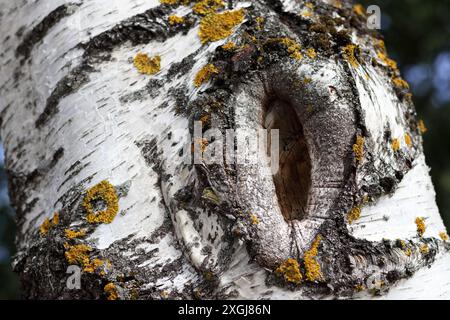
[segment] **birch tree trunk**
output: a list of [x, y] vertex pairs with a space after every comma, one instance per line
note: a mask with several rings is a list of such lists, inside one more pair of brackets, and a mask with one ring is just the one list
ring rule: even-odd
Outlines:
[[[18, 227], [15, 269], [20, 275], [24, 297], [34, 299], [106, 298], [110, 299], [241, 298], [257, 299], [380, 298], [450, 298], [450, 258], [448, 238], [435, 201], [435, 195], [423, 154], [421, 133], [425, 128], [417, 118], [407, 83], [402, 79], [394, 61], [389, 58], [380, 35], [367, 27], [365, 10], [345, 0], [190, 1], [126, 0], [0, 0], [0, 88], [1, 136], [5, 150], [11, 200], [16, 210]], [[226, 129], [279, 129], [279, 169], [273, 176], [265, 174], [262, 165], [227, 162], [190, 164], [184, 160], [195, 150], [222, 152], [221, 139], [205, 136], [192, 144], [194, 121], [201, 121], [204, 130], [216, 128], [225, 135]], [[80, 289], [69, 286], [72, 264], [82, 269]]]

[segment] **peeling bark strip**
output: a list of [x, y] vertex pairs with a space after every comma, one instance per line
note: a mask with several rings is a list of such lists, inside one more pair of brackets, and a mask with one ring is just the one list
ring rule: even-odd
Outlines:
[[74, 13], [78, 5], [73, 3], [69, 3], [60, 6], [54, 10], [49, 14], [39, 23], [30, 31], [26, 34], [23, 40], [17, 48], [16, 51], [16, 56], [21, 57], [25, 60], [29, 59], [31, 53], [33, 49], [36, 44], [43, 40], [49, 30], [59, 23], [62, 19]]
[[[11, 36], [22, 30], [23, 21], [14, 21], [16, 11], [35, 12], [35, 19], [40, 21], [51, 11], [42, 2], [26, 1], [23, 8], [11, 1], [4, 10], [12, 14], [0, 22], [0, 37], [6, 48], [1, 60], [0, 95], [1, 133], [5, 148], [11, 198], [18, 213], [18, 253], [14, 260], [27, 298], [139, 299], [206, 298], [297, 299], [314, 298], [449, 298], [450, 255], [448, 237], [434, 200], [434, 192], [423, 155], [421, 134], [424, 130], [416, 115], [407, 87], [394, 61], [389, 58], [380, 35], [367, 28], [364, 10], [348, 1], [310, 0], [231, 1], [187, 0], [133, 0], [125, 1], [95, 0], [81, 2], [71, 18], [88, 17], [76, 40], [64, 24], [45, 22], [55, 31], [40, 34], [39, 50], [29, 50], [30, 63], [25, 65], [15, 59], [20, 39]], [[223, 153], [222, 139], [243, 140], [257, 129], [280, 130], [280, 169], [274, 176], [264, 174], [263, 166], [228, 160], [189, 165], [190, 149], [200, 148], [207, 155]], [[83, 270], [80, 290], [70, 290], [66, 285], [68, 266], [74, 264]], [[196, 142], [194, 121], [202, 121], [202, 135]], [[242, 157], [242, 150], [236, 150], [233, 157]]]

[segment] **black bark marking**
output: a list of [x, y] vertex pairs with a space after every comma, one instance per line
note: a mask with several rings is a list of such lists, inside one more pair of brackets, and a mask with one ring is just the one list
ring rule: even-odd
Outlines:
[[[23, 40], [16, 50], [16, 57], [22, 56], [24, 60], [30, 58], [31, 53], [36, 44], [43, 40], [47, 33], [51, 29], [64, 18], [74, 13], [74, 7], [79, 5], [73, 3], [69, 3], [60, 6], [54, 10], [49, 14], [29, 32], [25, 36]], [[23, 33], [23, 26], [16, 35], [19, 36]]]

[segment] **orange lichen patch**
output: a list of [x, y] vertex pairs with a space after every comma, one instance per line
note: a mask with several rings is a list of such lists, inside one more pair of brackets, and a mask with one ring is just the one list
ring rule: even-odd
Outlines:
[[83, 244], [74, 245], [72, 246], [65, 242], [64, 247], [66, 248], [65, 255], [66, 259], [68, 263], [73, 264], [79, 265], [83, 267], [83, 271], [89, 273], [93, 273], [97, 270], [104, 265], [107, 265], [111, 263], [96, 258], [92, 260], [90, 259], [89, 254], [92, 250], [90, 246]]
[[429, 248], [427, 244], [422, 244], [419, 249], [421, 250], [419, 251], [423, 254], [428, 254], [429, 252]]
[[42, 235], [46, 235], [49, 231], [51, 229], [52, 225], [49, 219], [47, 217], [40, 226], [39, 228], [41, 236]]
[[84, 229], [77, 231], [70, 229], [65, 229], [65, 237], [69, 239], [79, 238], [85, 236], [86, 234], [86, 230]]
[[449, 239], [449, 237], [447, 233], [445, 232], [440, 232], [439, 234], [440, 238], [444, 241], [448, 241]]
[[320, 264], [317, 262], [316, 257], [318, 254], [318, 248], [322, 238], [319, 234], [313, 242], [311, 248], [307, 251], [306, 252], [304, 256], [304, 261], [306, 272], [305, 271], [306, 278], [310, 281], [315, 281], [319, 280], [322, 276]]
[[356, 137], [356, 141], [354, 145], [353, 146], [353, 151], [357, 162], [361, 162], [363, 160], [364, 154], [364, 144], [365, 138], [359, 135]]
[[300, 14], [301, 16], [305, 18], [309, 18], [312, 17], [313, 13], [312, 11], [308, 10], [303, 10]]
[[232, 11], [228, 11], [221, 13], [212, 13], [207, 15], [202, 19], [200, 23], [200, 27], [198, 33], [203, 44], [210, 41], [212, 42], [227, 38], [229, 36], [233, 33], [233, 29], [238, 25], [244, 21], [245, 13], [243, 9], [239, 10]]
[[46, 218], [40, 226], [39, 229], [41, 235], [45, 235], [49, 232], [51, 228], [59, 224], [59, 213], [55, 212], [51, 220], [47, 218]]
[[314, 9], [314, 5], [310, 2], [309, 2], [305, 4], [306, 7], [310, 9]]
[[185, 19], [185, 18], [181, 16], [172, 15], [168, 17], [169, 24], [171, 25], [175, 25], [184, 23]]
[[231, 41], [221, 46], [223, 50], [228, 51], [233, 51], [237, 49], [237, 45], [233, 42]]
[[104, 291], [107, 295], [107, 299], [110, 300], [117, 300], [119, 297], [118, 292], [116, 286], [112, 283], [111, 282], [104, 286]]
[[425, 222], [423, 217], [417, 217], [415, 220], [415, 221], [417, 228], [417, 232], [420, 237], [422, 237], [425, 232], [426, 228]]
[[[378, 51], [377, 54], [378, 58], [388, 67], [393, 71], [398, 71], [397, 63], [393, 60], [389, 58], [385, 52], [385, 50], [381, 51]], [[384, 47], [384, 42], [383, 45]]]
[[258, 218], [255, 214], [252, 214], [250, 217], [252, 224], [255, 225], [259, 224], [260, 222]]
[[146, 54], [144, 53], [138, 53], [134, 58], [134, 64], [138, 71], [143, 74], [153, 75], [159, 72], [161, 68], [161, 58], [160, 56], [150, 57]]
[[[93, 273], [104, 265], [105, 265], [105, 261], [104, 261], [100, 259], [96, 258], [94, 259], [85, 265], [83, 271], [89, 273]], [[104, 274], [104, 271], [102, 271], [101, 274]]]
[[405, 89], [409, 89], [409, 84], [403, 79], [399, 77], [395, 77], [397, 78], [393, 78], [393, 80], [392, 80], [395, 86], [401, 88]]
[[307, 56], [312, 59], [316, 58], [317, 54], [315, 50], [313, 49], [315, 48], [308, 48], [306, 51]]
[[52, 218], [52, 225], [55, 226], [59, 224], [59, 213], [57, 212], [55, 212]]
[[356, 284], [355, 287], [354, 287], [357, 292], [361, 292], [365, 290], [366, 288], [364, 284], [360, 283], [361, 284]]
[[292, 258], [289, 258], [275, 270], [275, 273], [280, 276], [283, 276], [286, 282], [290, 282], [295, 284], [299, 284], [300, 283], [302, 279], [302, 275], [300, 269], [299, 264], [297, 260]]
[[193, 11], [198, 14], [202, 15], [206, 15], [212, 13], [214, 13], [221, 9], [225, 7], [225, 2], [222, 0], [199, 0], [193, 7]]
[[341, 0], [333, 0], [332, 3], [333, 6], [337, 8], [342, 8], [342, 4]]
[[347, 220], [349, 224], [351, 224], [355, 221], [359, 219], [361, 214], [361, 208], [358, 206], [353, 208], [348, 212], [347, 216]]
[[67, 250], [65, 253], [66, 260], [71, 264], [77, 264], [82, 266], [86, 266], [90, 264], [89, 251], [90, 253], [93, 249], [89, 246], [84, 244], [80, 244], [72, 246], [65, 244], [65, 248], [66, 246]]
[[306, 85], [311, 83], [312, 79], [308, 77], [304, 77], [306, 78], [303, 78], [303, 84], [305, 84]]
[[160, 3], [163, 4], [167, 4], [171, 5], [179, 3], [178, 2], [178, 0], [160, 0]]
[[356, 57], [356, 50], [359, 50], [359, 47], [357, 45], [353, 44], [349, 44], [342, 48], [343, 52], [343, 54], [345, 59], [351, 66], [355, 67], [355, 68], [359, 66], [359, 63]]
[[210, 119], [210, 115], [208, 114], [203, 115], [200, 119], [200, 121], [203, 123], [201, 124], [205, 124], [208, 123]]
[[405, 142], [409, 148], [410, 147], [412, 146], [412, 141], [411, 136], [407, 133], [405, 133], [404, 138]]
[[423, 120], [421, 118], [418, 123], [418, 127], [419, 131], [423, 134], [427, 132], [428, 130]]
[[196, 75], [194, 81], [195, 87], [199, 87], [204, 83], [210, 80], [213, 75], [219, 73], [219, 70], [212, 64], [206, 64]]
[[380, 39], [376, 39], [376, 43], [375, 45], [377, 49], [382, 52], [386, 52], [386, 49], [384, 40]]
[[404, 240], [398, 239], [397, 238], [397, 242], [400, 247], [400, 248], [404, 249], [406, 246], [406, 242]]
[[405, 255], [409, 257], [412, 255], [412, 249], [411, 248], [407, 248], [405, 251]]
[[399, 139], [394, 138], [391, 143], [391, 146], [394, 152], [397, 152], [400, 148], [400, 143]]
[[302, 56], [300, 52], [301, 48], [300, 44], [289, 38], [283, 38], [279, 40], [282, 44], [286, 46], [288, 53], [290, 53], [291, 57], [296, 58], [294, 59], [301, 60], [302, 58]]
[[257, 30], [261, 30], [263, 29], [263, 25], [265, 20], [264, 17], [258, 17], [256, 18], [257, 26]]
[[[104, 223], [108, 224], [112, 222], [118, 212], [119, 208], [118, 203], [118, 197], [115, 189], [113, 185], [107, 181], [104, 180], [87, 191], [86, 195], [83, 201], [83, 206], [87, 213], [87, 221], [90, 223]], [[106, 207], [106, 209], [99, 211], [94, 211], [94, 204], [96, 201], [100, 201], [104, 203]]]
[[365, 7], [360, 4], [355, 4], [352, 9], [352, 11], [356, 14], [360, 16], [365, 16], [366, 12], [364, 8]]

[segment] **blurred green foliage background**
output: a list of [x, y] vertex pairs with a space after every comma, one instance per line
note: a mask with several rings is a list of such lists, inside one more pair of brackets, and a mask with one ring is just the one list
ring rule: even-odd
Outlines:
[[[398, 64], [405, 79], [410, 83], [414, 101], [420, 118], [424, 120], [429, 130], [424, 136], [425, 148], [428, 165], [432, 168], [431, 174], [437, 194], [437, 202], [446, 225], [450, 227], [450, 149], [449, 145], [450, 135], [450, 0], [370, 0], [361, 2], [364, 6], [377, 5], [381, 8], [382, 16], [382, 33], [385, 37], [386, 46], [390, 55]], [[17, 276], [11, 271], [10, 260], [15, 251], [14, 246], [14, 237], [15, 231], [13, 210], [9, 206], [5, 170], [4, 172], [3, 150], [0, 150], [0, 299], [8, 299], [19, 298], [19, 293]]]

